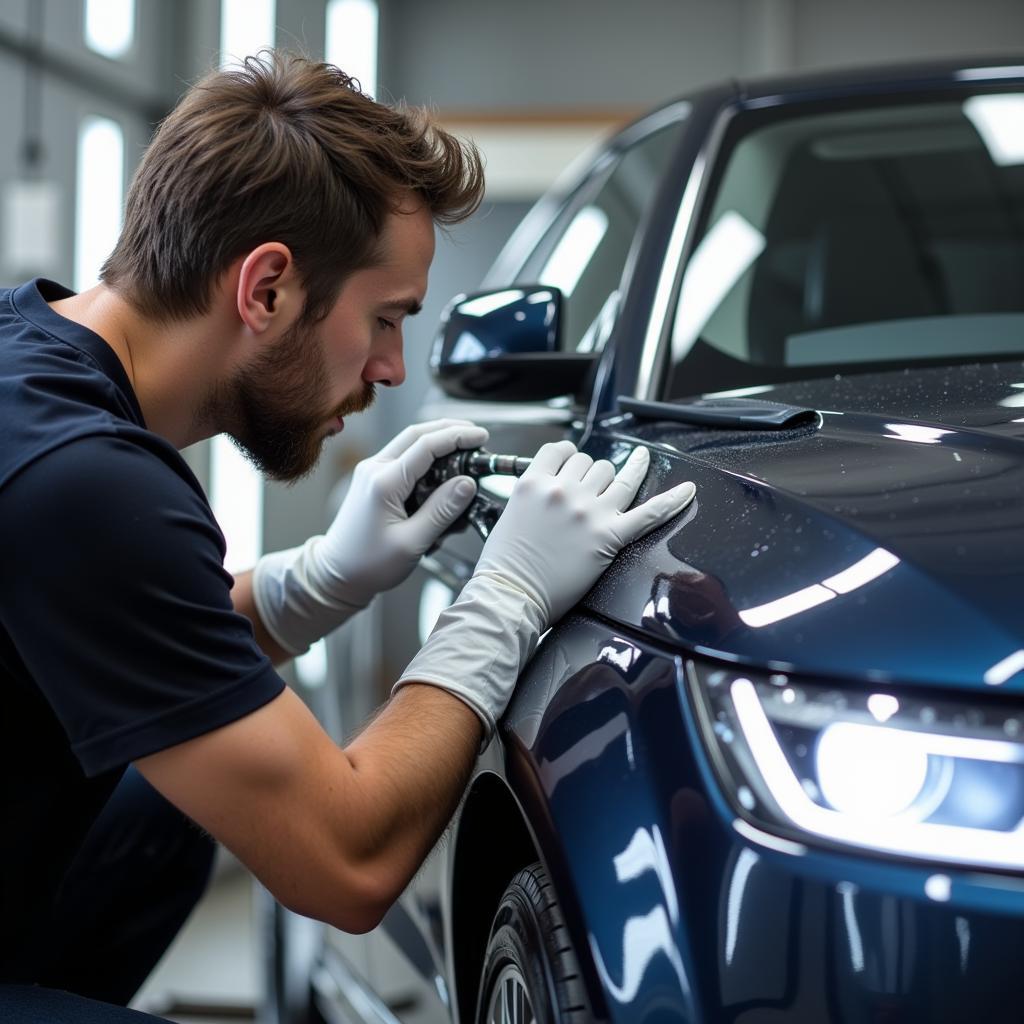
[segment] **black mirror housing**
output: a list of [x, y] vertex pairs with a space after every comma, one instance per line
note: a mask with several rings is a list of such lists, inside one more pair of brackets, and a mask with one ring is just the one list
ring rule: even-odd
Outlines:
[[456, 297], [445, 311], [430, 357], [431, 369], [441, 388], [452, 397], [481, 400], [517, 401], [540, 400], [567, 394], [580, 395], [597, 360], [593, 353], [567, 353], [560, 350], [562, 294], [559, 289], [546, 286], [523, 286]]

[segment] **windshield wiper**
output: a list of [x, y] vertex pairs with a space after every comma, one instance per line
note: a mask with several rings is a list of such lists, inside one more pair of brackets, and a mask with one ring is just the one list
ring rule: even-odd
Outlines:
[[642, 400], [619, 395], [617, 400], [621, 409], [639, 419], [652, 420], [664, 420], [730, 429], [780, 430], [814, 422], [819, 415], [814, 409], [753, 398], [710, 398], [675, 403]]

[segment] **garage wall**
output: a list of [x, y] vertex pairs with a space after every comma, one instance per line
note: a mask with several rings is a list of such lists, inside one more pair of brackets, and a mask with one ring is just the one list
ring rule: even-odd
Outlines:
[[[133, 48], [122, 60], [110, 60], [88, 50], [83, 39], [83, 4], [77, 0], [0, 0], [0, 88], [5, 101], [0, 107], [0, 132], [6, 143], [0, 150], [0, 190], [13, 180], [37, 177], [56, 183], [60, 190], [59, 249], [53, 260], [32, 270], [70, 283], [73, 271], [74, 221], [74, 193], [78, 126], [89, 113], [113, 118], [120, 124], [125, 136], [125, 156], [128, 174], [149, 138], [151, 122], [165, 111], [175, 96], [175, 55], [183, 51], [179, 41], [190, 5], [185, 2], [177, 12], [161, 0], [138, 0]], [[31, 170], [21, 161], [25, 137], [38, 129], [42, 143], [41, 161]], [[11, 254], [0, 248], [0, 285], [17, 284], [21, 277]], [[26, 123], [25, 94], [34, 78], [39, 87], [39, 125]]]
[[887, 3], [876, 0], [854, 4], [838, 0], [799, 0], [796, 6], [792, 32], [794, 66], [800, 68], [818, 68], [856, 63], [967, 55], [1024, 55], [1024, 5], [1015, 0], [986, 0], [980, 3], [967, 3], [962, 0], [903, 0]]
[[731, 76], [962, 54], [1024, 52], [1024, 5], [1015, 0], [899, 0], [860, 0], [713, 0], [521, 0], [513, 5], [491, 0], [382, 0], [382, 79], [394, 95], [456, 111], [472, 109], [642, 108], [706, 83]]
[[446, 0], [424, 3], [413, 0], [388, 0], [383, 7], [381, 72], [389, 88], [415, 102], [432, 102], [443, 111], [473, 109], [642, 108], [687, 89], [735, 72], [745, 6], [737, 0], [641, 0], [637, 2], [520, 0], [513, 5], [489, 0]]

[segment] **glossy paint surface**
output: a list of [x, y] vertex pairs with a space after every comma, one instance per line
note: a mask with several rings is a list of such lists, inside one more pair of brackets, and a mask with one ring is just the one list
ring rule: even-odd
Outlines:
[[[585, 603], [602, 616], [726, 659], [833, 677], [983, 688], [986, 671], [1024, 646], [1024, 632], [1016, 598], [1024, 581], [1024, 367], [1016, 362], [865, 375], [781, 385], [763, 396], [819, 409], [818, 424], [780, 432], [720, 431], [623, 418], [594, 433], [591, 454], [614, 457], [639, 440], [656, 454], [651, 491], [690, 478], [698, 484], [696, 503], [681, 520], [633, 547], [600, 582]], [[1002, 688], [1021, 692], [1024, 674], [1016, 673]]]
[[542, 843], [579, 946], [589, 951], [607, 1019], [618, 1021], [910, 1021], [1017, 1020], [1017, 969], [1011, 952], [1024, 940], [1024, 883], [1019, 880], [824, 852], [805, 845], [753, 841], [717, 791], [678, 678], [681, 660], [671, 651], [610, 630], [606, 625], [574, 617], [544, 642], [509, 710], [504, 727], [512, 785], [544, 805]]
[[556, 327], [560, 299], [557, 293], [545, 288], [517, 288], [469, 297], [457, 303], [446, 312], [433, 361], [437, 369], [452, 364], [475, 362], [488, 356], [556, 351], [558, 342]]

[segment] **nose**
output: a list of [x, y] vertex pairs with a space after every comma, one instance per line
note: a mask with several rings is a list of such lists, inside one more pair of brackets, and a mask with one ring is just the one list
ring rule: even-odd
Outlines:
[[390, 387], [400, 386], [406, 379], [401, 332], [395, 331], [396, 338], [388, 345], [377, 350], [368, 361], [364, 370], [363, 379], [368, 382]]

